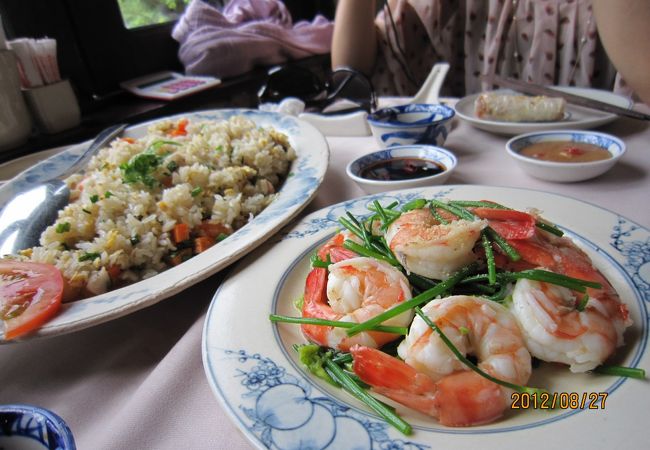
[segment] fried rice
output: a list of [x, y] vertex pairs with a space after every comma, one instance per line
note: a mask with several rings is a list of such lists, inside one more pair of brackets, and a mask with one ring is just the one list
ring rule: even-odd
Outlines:
[[39, 246], [21, 252], [21, 259], [53, 264], [60, 270], [66, 282], [64, 301], [91, 296], [153, 276], [207, 249], [247, 223], [273, 201], [295, 158], [295, 151], [289, 144], [287, 136], [271, 128], [262, 128], [243, 116], [236, 116], [224, 121], [207, 121], [167, 120], [154, 123], [143, 138], [118, 138], [92, 158], [84, 173], [72, 175], [66, 181], [71, 190], [71, 201], [58, 215], [57, 221], [43, 232]]

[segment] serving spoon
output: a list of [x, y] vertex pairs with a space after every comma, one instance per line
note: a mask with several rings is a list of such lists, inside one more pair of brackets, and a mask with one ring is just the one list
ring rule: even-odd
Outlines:
[[54, 223], [60, 210], [69, 203], [70, 191], [64, 179], [81, 169], [97, 151], [106, 145], [126, 128], [126, 123], [107, 128], [100, 132], [89, 146], [67, 169], [45, 181], [20, 192], [8, 201], [0, 213], [0, 255], [16, 254], [21, 250], [39, 245], [40, 236], [46, 227]]

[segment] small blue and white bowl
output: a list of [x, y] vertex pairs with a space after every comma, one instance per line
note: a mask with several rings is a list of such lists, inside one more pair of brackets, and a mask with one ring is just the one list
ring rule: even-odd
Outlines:
[[[428, 145], [410, 145], [408, 146], [397, 146], [373, 152], [360, 157], [350, 162], [346, 168], [347, 175], [354, 181], [368, 194], [373, 194], [393, 190], [430, 186], [444, 184], [456, 168], [457, 160], [456, 156], [448, 150], [439, 147]], [[442, 172], [429, 176], [398, 180], [377, 180], [361, 177], [366, 169], [385, 161], [406, 158], [415, 158], [436, 163], [443, 168]]]
[[449, 107], [441, 104], [409, 104], [393, 107], [383, 108], [369, 115], [367, 119], [373, 135], [381, 147], [390, 147], [398, 145], [427, 144], [441, 146], [443, 145], [451, 128], [451, 123], [456, 111]]
[[[506, 149], [509, 154], [525, 172], [538, 179], [555, 182], [575, 182], [587, 180], [598, 176], [606, 172], [613, 167], [626, 151], [626, 147], [622, 140], [609, 134], [585, 130], [558, 130], [523, 134], [510, 139], [506, 144]], [[547, 141], [553, 141], [576, 142], [592, 144], [607, 150], [611, 154], [611, 158], [589, 162], [558, 162], [546, 161], [522, 155], [520, 152], [526, 147], [533, 144]]]
[[76, 448], [72, 433], [63, 419], [51, 411], [35, 406], [23, 404], [0, 405], [0, 449], [25, 450], [45, 449], [50, 450], [75, 450]]

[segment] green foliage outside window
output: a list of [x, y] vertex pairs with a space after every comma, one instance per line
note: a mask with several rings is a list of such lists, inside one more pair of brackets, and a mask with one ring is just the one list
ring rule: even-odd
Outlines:
[[177, 20], [191, 1], [192, 0], [118, 0], [119, 5], [124, 23], [127, 29], [131, 29], [155, 24], [159, 24]]

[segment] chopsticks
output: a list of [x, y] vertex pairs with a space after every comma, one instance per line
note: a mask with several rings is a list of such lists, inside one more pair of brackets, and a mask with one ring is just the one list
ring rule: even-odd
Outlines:
[[650, 115], [633, 110], [620, 107], [604, 102], [565, 92], [537, 84], [524, 82], [513, 78], [506, 78], [495, 75], [486, 75], [481, 77], [485, 81], [503, 87], [512, 89], [525, 94], [550, 96], [564, 98], [568, 103], [632, 118], [639, 120], [650, 120]]

